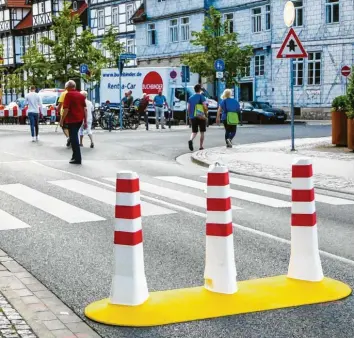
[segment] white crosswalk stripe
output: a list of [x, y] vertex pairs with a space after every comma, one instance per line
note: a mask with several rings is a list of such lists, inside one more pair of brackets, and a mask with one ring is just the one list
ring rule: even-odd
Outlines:
[[[269, 184], [262, 183], [253, 181], [230, 177], [230, 183], [236, 185], [250, 188], [257, 189], [282, 195], [291, 196], [291, 189], [289, 188], [281, 187]], [[350, 200], [336, 197], [328, 196], [315, 193], [316, 202], [320, 202], [333, 205], [354, 205], [354, 200]], [[206, 175], [201, 177], [206, 178]]]
[[24, 202], [48, 213], [69, 223], [81, 223], [86, 222], [101, 221], [105, 219], [88, 211], [79, 208], [53, 197], [21, 184], [10, 184], [6, 185], [1, 185], [0, 190]]
[[[157, 195], [165, 197], [173, 200], [206, 209], [206, 198], [190, 194], [167, 188], [152, 184], [140, 181], [140, 190], [146, 192]], [[114, 178], [106, 178], [104, 179], [111, 182], [115, 182]], [[242, 208], [233, 205], [231, 209], [237, 210]]]
[[15, 217], [8, 213], [0, 209], [0, 231], [3, 230], [10, 230], [15, 229], [26, 228], [30, 227], [28, 224]]
[[[79, 181], [74, 179], [68, 180], [54, 181], [48, 182], [60, 187], [77, 193], [82, 195], [110, 205], [115, 205], [116, 199], [116, 193], [112, 191]], [[141, 201], [142, 216], [152, 216], [172, 214], [176, 213], [175, 211], [162, 207], [143, 201]]]
[[[290, 207], [292, 203], [281, 200], [247, 192], [230, 189], [230, 197], [258, 204], [276, 208], [281, 208]], [[162, 176], [157, 178], [162, 180], [168, 182], [184, 186], [193, 188], [204, 191], [206, 188], [206, 184], [202, 182], [196, 181], [175, 176]]]

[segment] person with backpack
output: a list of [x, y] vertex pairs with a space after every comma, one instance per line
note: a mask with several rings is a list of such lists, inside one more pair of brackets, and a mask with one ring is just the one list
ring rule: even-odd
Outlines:
[[219, 106], [217, 114], [216, 122], [219, 126], [220, 122], [220, 114], [221, 116], [221, 120], [224, 125], [225, 131], [225, 140], [227, 148], [232, 148], [232, 141], [236, 134], [237, 128], [238, 123], [239, 125], [240, 117], [240, 113], [241, 111], [239, 103], [236, 99], [231, 98], [232, 91], [229, 89], [225, 89], [221, 97], [222, 101]]
[[193, 141], [197, 135], [199, 129], [200, 133], [200, 146], [199, 150], [203, 150], [204, 136], [205, 131], [206, 133], [206, 126], [208, 114], [208, 111], [206, 99], [204, 95], [202, 95], [202, 89], [200, 84], [196, 84], [194, 88], [195, 94], [190, 97], [188, 101], [188, 106], [189, 118], [191, 122], [192, 129], [192, 133], [188, 142], [189, 148], [192, 152], [194, 150], [193, 145]]

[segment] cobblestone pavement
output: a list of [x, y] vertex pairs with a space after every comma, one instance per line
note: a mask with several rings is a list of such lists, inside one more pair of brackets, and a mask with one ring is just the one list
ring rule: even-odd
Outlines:
[[8, 302], [0, 293], [0, 337], [7, 338], [13, 337], [13, 338], [17, 337], [26, 338], [35, 338], [37, 337], [32, 330], [23, 319], [19, 314]]
[[[223, 162], [228, 165], [230, 171], [239, 174], [269, 179], [287, 182], [291, 181], [291, 172], [290, 168], [285, 168], [275, 163], [271, 165], [261, 163], [257, 163], [257, 156], [263, 152], [279, 154], [280, 159], [282, 154], [287, 155], [293, 155], [294, 153], [290, 151], [290, 141], [277, 141], [273, 142], [267, 142], [255, 144], [243, 145], [236, 145], [232, 150], [225, 147], [219, 147], [198, 151], [192, 154], [192, 159], [196, 162], [203, 165], [209, 165], [217, 161]], [[301, 139], [296, 141], [296, 155], [319, 159], [320, 158], [325, 159], [329, 164], [331, 160], [343, 161], [343, 166], [350, 168], [354, 159], [354, 153], [344, 148], [336, 148], [331, 143], [331, 138], [327, 137], [326, 138], [310, 139]], [[354, 194], [354, 173], [350, 178], [322, 173], [314, 175], [315, 185], [320, 188]], [[241, 158], [240, 154], [252, 154], [256, 157], [254, 161], [246, 161]]]
[[4, 252], [0, 249], [0, 338], [66, 338], [100, 338], [100, 336], [95, 332], [43, 285], [30, 274], [20, 265], [12, 259]]

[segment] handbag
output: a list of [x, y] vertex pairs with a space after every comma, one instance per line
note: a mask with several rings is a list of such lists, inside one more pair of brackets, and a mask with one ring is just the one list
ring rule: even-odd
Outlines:
[[227, 117], [227, 124], [230, 125], [238, 125], [239, 123], [239, 117], [238, 112], [229, 112], [227, 109], [227, 102], [225, 99], [225, 106]]
[[194, 112], [194, 117], [196, 117], [196, 118], [205, 120], [206, 118], [204, 110], [204, 107], [201, 101], [201, 95], [200, 98], [200, 103], [196, 104]]

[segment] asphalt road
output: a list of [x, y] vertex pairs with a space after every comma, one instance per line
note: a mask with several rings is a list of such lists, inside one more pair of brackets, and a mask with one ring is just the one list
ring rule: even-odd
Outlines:
[[[75, 167], [69, 166], [70, 151], [64, 147], [65, 141], [62, 134], [54, 132], [55, 127], [43, 126], [40, 142], [32, 144], [27, 129], [23, 130], [22, 126], [0, 126], [0, 209], [25, 223], [29, 227], [0, 230], [0, 247], [27, 269], [79, 315], [84, 318], [83, 312], [86, 304], [109, 296], [112, 274], [112, 236], [114, 211], [109, 199], [115, 189], [111, 180], [119, 170], [132, 170], [138, 173], [144, 189], [141, 193], [146, 215], [143, 219], [145, 267], [149, 290], [153, 291], [203, 285], [205, 246], [205, 229], [204, 208], [197, 203], [204, 195], [206, 169], [192, 164], [186, 156], [178, 157], [188, 152], [187, 142], [190, 130], [183, 128], [162, 131], [150, 130], [114, 132], [110, 133], [97, 131], [95, 137], [96, 149], [83, 148], [83, 166]], [[102, 337], [297, 337], [354, 337], [354, 299], [350, 297], [344, 300], [330, 303], [150, 328], [131, 328], [111, 327], [87, 321]], [[233, 185], [232, 190], [240, 193], [240, 198], [233, 200], [233, 205], [241, 208], [233, 211], [233, 221], [239, 225], [234, 231], [236, 261], [239, 281], [287, 273], [290, 245], [285, 241], [290, 239], [290, 209], [286, 204], [290, 197], [255, 188]], [[352, 218], [354, 210], [354, 197], [338, 195], [349, 204], [317, 203], [320, 249], [325, 252], [320, 256], [325, 275], [345, 282], [354, 288], [354, 253], [353, 246], [354, 230]], [[239, 128], [236, 143], [251, 143], [289, 138], [290, 126], [246, 126]], [[317, 137], [330, 135], [330, 126], [296, 126], [296, 136], [301, 137]], [[222, 128], [213, 127], [208, 130], [205, 147], [223, 145]], [[255, 201], [250, 203], [245, 192], [257, 195]], [[55, 216], [54, 205], [65, 211]], [[45, 196], [43, 203], [37, 206], [37, 198]], [[251, 178], [236, 176], [246, 181]], [[324, 191], [324, 195], [335, 195]]]

